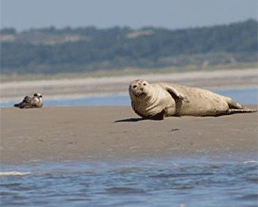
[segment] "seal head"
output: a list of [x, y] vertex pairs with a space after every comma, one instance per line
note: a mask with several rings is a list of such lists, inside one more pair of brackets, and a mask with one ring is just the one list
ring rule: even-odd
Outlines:
[[129, 93], [131, 98], [136, 98], [134, 97], [139, 98], [146, 99], [151, 97], [150, 88], [151, 86], [147, 81], [139, 79], [140, 80], [136, 80], [132, 82], [129, 86]]
[[174, 110], [174, 106], [175, 102], [170, 94], [165, 90], [161, 87], [157, 85], [153, 85], [147, 82], [146, 80], [138, 79], [139, 80], [132, 81], [130, 85], [129, 86], [129, 92], [131, 100], [131, 104], [133, 109], [135, 113], [144, 118], [159, 119], [163, 119], [168, 108], [172, 108]]
[[35, 93], [33, 98], [34, 100], [33, 105], [35, 106], [33, 107], [39, 108], [43, 106], [43, 98], [42, 94], [38, 93]]

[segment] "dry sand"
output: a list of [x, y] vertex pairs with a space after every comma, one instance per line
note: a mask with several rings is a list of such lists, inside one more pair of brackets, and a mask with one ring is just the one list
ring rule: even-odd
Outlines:
[[[217, 117], [170, 117], [160, 121], [145, 120], [143, 121], [126, 121], [126, 119], [137, 118], [137, 115], [132, 111], [131, 107], [47, 107], [40, 109], [31, 109], [23, 110], [15, 108], [1, 108], [1, 163], [25, 163], [37, 161], [53, 161], [76, 160], [129, 158], [139, 157], [138, 158], [169, 156], [170, 157], [200, 155], [207, 155], [220, 156], [224, 154], [229, 156], [236, 153], [240, 156], [249, 153], [257, 153], [257, 113], [245, 114], [239, 114]], [[257, 106], [248, 106], [252, 108], [257, 108]]]

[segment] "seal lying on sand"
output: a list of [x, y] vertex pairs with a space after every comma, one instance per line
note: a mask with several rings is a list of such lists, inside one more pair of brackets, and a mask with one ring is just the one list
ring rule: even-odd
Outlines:
[[35, 93], [34, 96], [31, 97], [29, 96], [24, 97], [23, 101], [17, 104], [14, 104], [14, 107], [25, 108], [41, 108], [43, 105], [43, 99], [41, 94], [39, 93]]
[[183, 86], [175, 84], [170, 84], [162, 83], [150, 84], [144, 80], [135, 80], [130, 84], [129, 88], [129, 92], [131, 100], [131, 104], [133, 109], [135, 113], [144, 118], [158, 119], [162, 119], [168, 116], [182, 116], [186, 115], [191, 116], [214, 116], [230, 114], [237, 113], [244, 113], [257, 112], [257, 110], [248, 109], [244, 107], [230, 98], [225, 96], [220, 95], [210, 91], [198, 88]]

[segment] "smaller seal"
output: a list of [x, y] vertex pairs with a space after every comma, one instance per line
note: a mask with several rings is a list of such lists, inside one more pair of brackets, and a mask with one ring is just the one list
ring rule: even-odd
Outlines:
[[131, 100], [131, 104], [134, 112], [143, 118], [154, 119], [162, 120], [164, 117], [173, 116], [217, 116], [238, 113], [246, 113], [257, 112], [257, 110], [249, 109], [243, 106], [235, 101], [229, 97], [224, 96], [220, 95], [208, 90], [174, 84], [160, 83], [150, 84], [144, 80], [136, 80], [131, 82], [129, 86], [129, 92]]
[[40, 93], [36, 93], [32, 96], [25, 96], [23, 100], [22, 101], [22, 102], [15, 104], [14, 103], [14, 107], [17, 107], [22, 109], [25, 108], [41, 108], [43, 105], [43, 98], [41, 94]]

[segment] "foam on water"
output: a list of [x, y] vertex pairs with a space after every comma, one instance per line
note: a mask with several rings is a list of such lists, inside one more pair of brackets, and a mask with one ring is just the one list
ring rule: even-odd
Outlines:
[[0, 176], [19, 176], [28, 175], [31, 173], [29, 172], [24, 172], [14, 171], [10, 171], [8, 172], [0, 172]]

